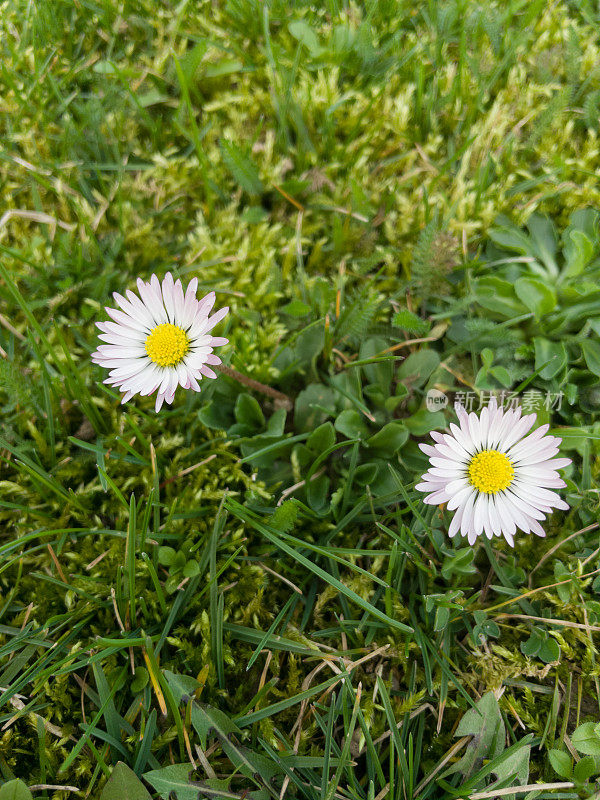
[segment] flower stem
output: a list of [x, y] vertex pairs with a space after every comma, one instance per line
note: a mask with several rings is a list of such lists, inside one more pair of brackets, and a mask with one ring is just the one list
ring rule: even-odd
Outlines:
[[291, 398], [285, 394], [278, 391], [249, 377], [226, 365], [220, 364], [215, 367], [216, 370], [232, 378], [247, 387], [270, 397], [275, 401], [275, 406], [279, 408], [284, 408], [287, 410], [292, 410], [294, 404]]

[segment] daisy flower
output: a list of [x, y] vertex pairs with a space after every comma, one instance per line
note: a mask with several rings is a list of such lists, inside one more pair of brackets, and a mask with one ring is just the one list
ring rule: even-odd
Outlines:
[[105, 308], [112, 321], [95, 323], [101, 332], [98, 337], [104, 342], [91, 356], [94, 362], [110, 370], [109, 377], [103, 382], [117, 387], [123, 392], [122, 403], [128, 402], [136, 393], [145, 396], [157, 392], [155, 410], [159, 411], [164, 401], [171, 405], [178, 386], [199, 392], [201, 377], [216, 378], [216, 374], [210, 367], [221, 363], [221, 359], [213, 353], [213, 348], [227, 343], [229, 339], [211, 336], [210, 330], [229, 312], [227, 306], [208, 316], [216, 300], [215, 292], [211, 292], [199, 301], [196, 297], [198, 282], [196, 277], [188, 284], [185, 294], [180, 280], [175, 281], [169, 271], [161, 282], [152, 274], [149, 284], [137, 278], [138, 296], [128, 289], [125, 297], [117, 293], [113, 295], [119, 308]]
[[505, 410], [492, 398], [488, 406], [483, 408], [479, 417], [473, 412], [468, 414], [462, 405], [455, 406], [460, 425], [450, 423], [451, 433], [430, 432], [436, 445], [419, 444], [420, 448], [429, 456], [430, 468], [415, 489], [430, 493], [423, 499], [426, 504], [447, 503], [447, 509], [455, 512], [449, 528], [450, 538], [460, 532], [472, 546], [483, 532], [488, 539], [503, 535], [511, 547], [517, 529], [543, 537], [545, 533], [540, 523], [555, 508], [567, 510], [569, 506], [552, 490], [567, 486], [556, 471], [571, 463], [570, 458], [555, 458], [561, 438], [545, 435], [550, 425], [542, 425], [531, 434], [526, 435], [536, 421], [536, 414], [521, 416], [521, 409]]

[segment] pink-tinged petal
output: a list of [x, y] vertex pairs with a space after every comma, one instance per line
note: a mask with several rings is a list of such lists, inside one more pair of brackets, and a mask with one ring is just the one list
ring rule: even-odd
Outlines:
[[113, 297], [124, 313], [133, 319], [146, 330], [149, 330], [152, 325], [152, 317], [149, 312], [133, 293], [129, 291], [127, 296], [134, 299], [126, 299], [115, 291]]
[[447, 507], [449, 511], [453, 510], [464, 504], [470, 495], [474, 493], [472, 486], [467, 486], [452, 494], [451, 495], [446, 486], [446, 491], [450, 498]]
[[198, 314], [202, 314], [205, 318], [206, 317], [214, 305], [216, 301], [216, 295], [214, 291], [208, 294], [198, 301]]
[[444, 503], [448, 499], [444, 489], [443, 488], [436, 491], [432, 494], [423, 499], [426, 504], [436, 505]]

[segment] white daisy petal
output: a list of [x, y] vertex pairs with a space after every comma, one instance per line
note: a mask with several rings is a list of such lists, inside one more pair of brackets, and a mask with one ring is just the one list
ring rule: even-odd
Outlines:
[[[172, 404], [178, 386], [199, 392], [201, 376], [216, 378], [216, 374], [210, 367], [220, 365], [221, 359], [211, 351], [229, 341], [223, 337], [213, 337], [209, 332], [225, 315], [229, 309], [221, 309], [209, 316], [217, 297], [212, 291], [199, 302], [196, 297], [198, 279], [192, 279], [184, 292], [181, 280], [175, 281], [171, 273], [167, 273], [161, 283], [155, 274], [149, 281], [137, 280], [138, 295], [128, 289], [125, 294], [114, 293], [118, 308], [105, 308], [110, 320], [97, 323], [101, 343], [91, 357], [93, 362], [111, 371], [104, 383], [120, 388], [123, 393], [122, 402], [128, 402], [135, 395], [146, 396], [156, 392], [155, 411], [159, 411], [164, 402]], [[433, 482], [432, 487], [437, 492], [443, 490], [445, 477]]]

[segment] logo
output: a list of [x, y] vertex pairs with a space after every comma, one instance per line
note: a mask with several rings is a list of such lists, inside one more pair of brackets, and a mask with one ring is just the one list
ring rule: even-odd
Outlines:
[[448, 397], [442, 392], [436, 389], [432, 389], [427, 392], [426, 399], [426, 406], [428, 410], [432, 412], [444, 409], [448, 403]]

